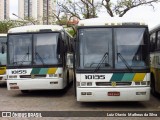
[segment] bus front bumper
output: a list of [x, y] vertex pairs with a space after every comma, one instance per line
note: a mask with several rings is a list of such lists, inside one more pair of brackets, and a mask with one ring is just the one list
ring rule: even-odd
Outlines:
[[78, 89], [77, 87], [77, 101], [86, 102], [96, 102], [119, 101], [148, 101], [150, 98], [150, 87], [142, 87], [126, 88], [83, 88], [79, 87]]
[[7, 86], [8, 90], [46, 90], [59, 89], [63, 89], [65, 87], [63, 81], [63, 79], [62, 78], [59, 78], [55, 79], [26, 79], [28, 80], [20, 79], [14, 80], [8, 79], [7, 82]]

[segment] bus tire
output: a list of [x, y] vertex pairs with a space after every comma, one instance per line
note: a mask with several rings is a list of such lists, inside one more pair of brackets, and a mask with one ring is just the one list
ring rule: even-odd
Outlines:
[[77, 93], [76, 86], [77, 88], [76, 83], [76, 79], [75, 72], [74, 70], [73, 77], [73, 83], [74, 93], [75, 97], [77, 97]]
[[67, 81], [67, 86], [69, 86], [70, 77], [69, 76], [69, 70], [67, 68], [67, 73], [66, 77]]
[[29, 93], [29, 90], [22, 90], [20, 91], [24, 94]]
[[151, 88], [151, 92], [153, 96], [157, 96], [157, 93], [155, 87], [155, 79], [152, 73], [151, 75], [151, 86], [150, 84]]

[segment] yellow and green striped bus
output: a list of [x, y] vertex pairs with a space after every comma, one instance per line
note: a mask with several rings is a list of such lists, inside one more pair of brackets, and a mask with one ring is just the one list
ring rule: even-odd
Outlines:
[[24, 93], [29, 91], [30, 90], [40, 90], [63, 89], [67, 87], [72, 81], [72, 75], [70, 75], [72, 69], [70, 64], [69, 64], [67, 56], [71, 53], [68, 45], [70, 40], [72, 39], [70, 35], [66, 32], [62, 26], [56, 25], [31, 25], [29, 26], [25, 26], [21, 27], [13, 28], [8, 31], [8, 46], [7, 69], [7, 76], [8, 74], [7, 84], [8, 90], [20, 90]]
[[6, 74], [6, 57], [7, 47], [6, 49], [7, 45], [6, 46], [7, 38], [7, 34], [0, 34], [0, 82], [2, 82], [6, 81], [7, 77]]
[[151, 91], [153, 95], [157, 95], [157, 93], [160, 93], [160, 25], [158, 25], [156, 26], [150, 30], [150, 43], [151, 43], [150, 48], [151, 54], [150, 52], [151, 64]]
[[100, 102], [107, 101], [146, 101], [150, 99], [150, 71], [149, 42], [150, 44], [148, 26], [138, 20], [127, 20], [124, 18], [111, 18], [96, 18], [92, 19], [80, 20], [78, 24], [77, 35], [75, 42], [74, 61], [74, 71], [75, 75], [74, 85], [77, 101], [85, 102], [102, 101]]

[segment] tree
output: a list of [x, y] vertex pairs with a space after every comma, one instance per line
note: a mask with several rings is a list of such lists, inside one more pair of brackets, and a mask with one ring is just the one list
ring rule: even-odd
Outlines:
[[24, 21], [10, 20], [3, 20], [5, 21], [0, 21], [0, 33], [7, 33], [9, 29], [16, 27], [23, 26], [28, 24], [29, 23]]
[[86, 19], [90, 18], [94, 18], [97, 17], [97, 13], [100, 8], [100, 2], [95, 2], [95, 0], [77, 0], [76, 2], [72, 0], [65, 0], [63, 1], [57, 2], [57, 4], [59, 7], [60, 11], [64, 13], [64, 14], [68, 14], [72, 15], [69, 17], [76, 17], [80, 19], [84, 18]]
[[0, 33], [7, 33], [10, 28], [14, 27], [14, 26], [13, 22], [9, 20], [10, 21], [6, 20], [4, 21], [0, 21]]
[[144, 5], [148, 5], [154, 7], [153, 4], [154, 3], [160, 2], [160, 0], [118, 0], [115, 2], [111, 2], [111, 0], [102, 0], [101, 4], [102, 4], [107, 11], [108, 14], [112, 17], [116, 15], [118, 15], [120, 17], [124, 16], [128, 11], [136, 7]]
[[33, 25], [38, 24], [38, 20], [36, 20], [32, 17], [25, 17], [24, 20], [22, 18], [24, 25], [31, 24]]
[[56, 23], [60, 25], [66, 25], [68, 27], [72, 28], [71, 32], [73, 36], [76, 32], [76, 29], [74, 25], [75, 24], [70, 24], [71, 19], [75, 17], [79, 19], [97, 18], [95, 17], [97, 17], [97, 13], [100, 9], [101, 5], [100, 2], [95, 2], [95, 0], [74, 0], [76, 1], [70, 0], [59, 0], [58, 2], [57, 0], [58, 11], [57, 9], [57, 14], [53, 13], [53, 15], [57, 20], [57, 22]]

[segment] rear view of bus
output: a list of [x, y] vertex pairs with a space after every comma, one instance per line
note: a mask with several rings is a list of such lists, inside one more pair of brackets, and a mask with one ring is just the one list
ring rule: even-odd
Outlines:
[[0, 34], [0, 82], [4, 82], [5, 81], [7, 77], [6, 76], [6, 57], [7, 47], [6, 49], [7, 45], [6, 47], [7, 38], [7, 34]]
[[76, 79], [74, 82], [75, 90], [77, 98], [77, 101], [87, 102], [96, 101], [145, 101], [149, 100], [150, 96], [150, 80], [149, 57], [149, 34], [147, 25], [141, 23], [136, 21], [127, 21], [122, 18], [109, 18], [103, 19], [97, 18], [95, 19], [81, 20], [78, 25], [78, 29], [77, 38], [75, 41], [75, 54], [74, 56], [75, 62], [74, 66]]
[[20, 90], [23, 92], [28, 92], [28, 90], [44, 90], [59, 89], [63, 89], [68, 86], [71, 81], [69, 77], [69, 70], [66, 63], [67, 63], [67, 55], [69, 51], [68, 46], [67, 44], [70, 38], [70, 37], [67, 32], [66, 33], [62, 26], [55, 25], [34, 25], [30, 26], [26, 26], [15, 28], [10, 29], [8, 35], [8, 54], [7, 61], [8, 59], [7, 70], [7, 76], [8, 74], [7, 84], [8, 90]]

